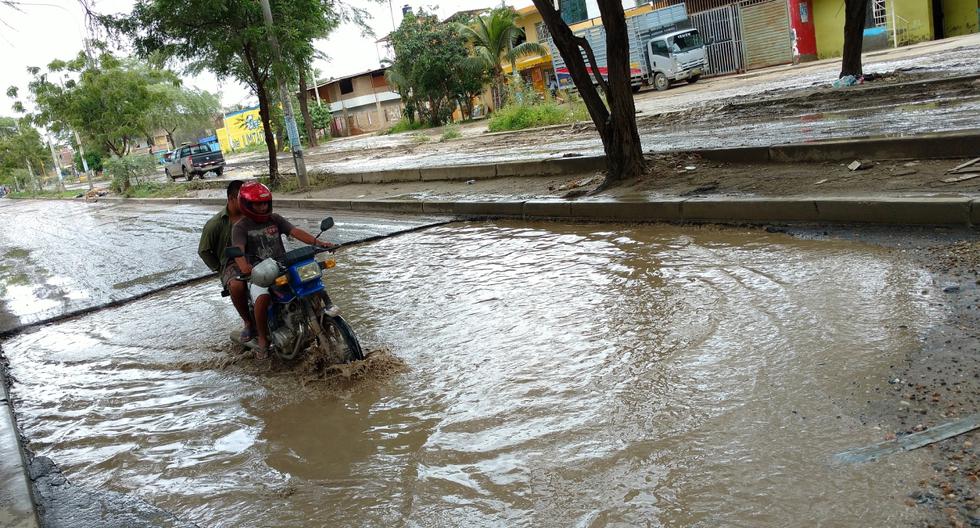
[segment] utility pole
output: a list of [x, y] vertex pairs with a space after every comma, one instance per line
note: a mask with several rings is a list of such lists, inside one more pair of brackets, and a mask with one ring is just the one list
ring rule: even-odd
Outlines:
[[29, 159], [26, 159], [28, 169], [31, 179], [31, 181], [36, 192], [39, 192], [40, 190], [37, 178], [34, 173], [32, 165]]
[[[291, 98], [286, 85], [281, 75], [277, 74], [276, 78], [285, 117], [287, 132], [300, 186], [302, 188], [308, 187], [308, 180], [302, 148], [299, 138], [299, 134], [291, 103]], [[269, 39], [273, 52], [274, 59], [280, 66], [284, 68], [280, 47], [274, 29], [272, 14], [269, 0], [260, 0], [267, 29], [269, 33]]]
[[89, 190], [93, 190], [92, 174], [90, 173], [83, 146], [77, 131], [73, 131], [78, 147], [78, 152], [81, 160], [88, 184]]
[[58, 182], [58, 191], [64, 191], [64, 188], [62, 170], [59, 161], [57, 157], [53, 142], [49, 140], [48, 144], [54, 165], [54, 168], [57, 174]]

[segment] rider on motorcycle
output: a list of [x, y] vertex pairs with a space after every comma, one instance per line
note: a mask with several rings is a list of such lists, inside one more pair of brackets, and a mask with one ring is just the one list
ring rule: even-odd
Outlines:
[[[332, 247], [336, 245], [324, 241], [320, 241], [306, 231], [296, 227], [283, 217], [272, 212], [272, 193], [266, 186], [256, 181], [243, 184], [239, 192], [239, 207], [244, 216], [232, 227], [232, 245], [242, 250], [246, 256], [236, 258], [236, 263], [243, 274], [248, 275], [252, 270], [252, 266], [268, 258], [280, 259], [286, 254], [281, 236], [285, 234], [305, 243], [322, 247]], [[268, 355], [269, 338], [268, 321], [268, 311], [270, 300], [268, 289], [249, 283], [249, 293], [253, 301], [255, 319], [258, 335], [257, 359], [266, 359]]]

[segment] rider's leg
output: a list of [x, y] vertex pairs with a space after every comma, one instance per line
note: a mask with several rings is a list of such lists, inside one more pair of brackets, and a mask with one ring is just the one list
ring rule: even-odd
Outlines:
[[258, 336], [258, 345], [261, 350], [267, 350], [269, 345], [268, 330], [268, 310], [271, 299], [269, 294], [267, 293], [258, 296], [255, 300], [255, 319]]
[[236, 310], [242, 319], [246, 329], [252, 329], [252, 323], [249, 312], [248, 301], [248, 292], [245, 281], [240, 280], [232, 280], [228, 282], [227, 287], [229, 291], [231, 299]]

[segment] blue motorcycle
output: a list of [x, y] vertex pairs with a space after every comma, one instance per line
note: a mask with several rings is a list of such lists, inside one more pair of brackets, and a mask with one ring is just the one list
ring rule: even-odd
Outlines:
[[[310, 348], [317, 347], [331, 363], [346, 363], [364, 358], [362, 348], [354, 331], [331, 300], [322, 279], [323, 271], [336, 267], [336, 261], [332, 259], [317, 261], [315, 255], [334, 250], [309, 246], [305, 246], [289, 251], [280, 259], [266, 259], [255, 265], [249, 277], [240, 277], [269, 290], [272, 301], [269, 306], [268, 321], [271, 352], [283, 360], [293, 360]], [[254, 349], [257, 345], [256, 339], [242, 344], [238, 331], [232, 333], [232, 341]], [[334, 225], [333, 219], [329, 217], [321, 222], [318, 237]], [[226, 257], [235, 258], [244, 255], [238, 247], [228, 247], [225, 253]], [[254, 321], [254, 306], [250, 298], [249, 309]]]

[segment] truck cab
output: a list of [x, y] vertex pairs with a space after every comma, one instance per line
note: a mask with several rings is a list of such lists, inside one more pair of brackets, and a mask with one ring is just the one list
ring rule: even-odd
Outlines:
[[647, 53], [649, 64], [649, 74], [650, 83], [659, 91], [666, 90], [672, 82], [685, 80], [690, 83], [695, 83], [706, 70], [707, 60], [706, 47], [697, 29], [687, 29], [669, 33], [651, 38], [647, 43]]

